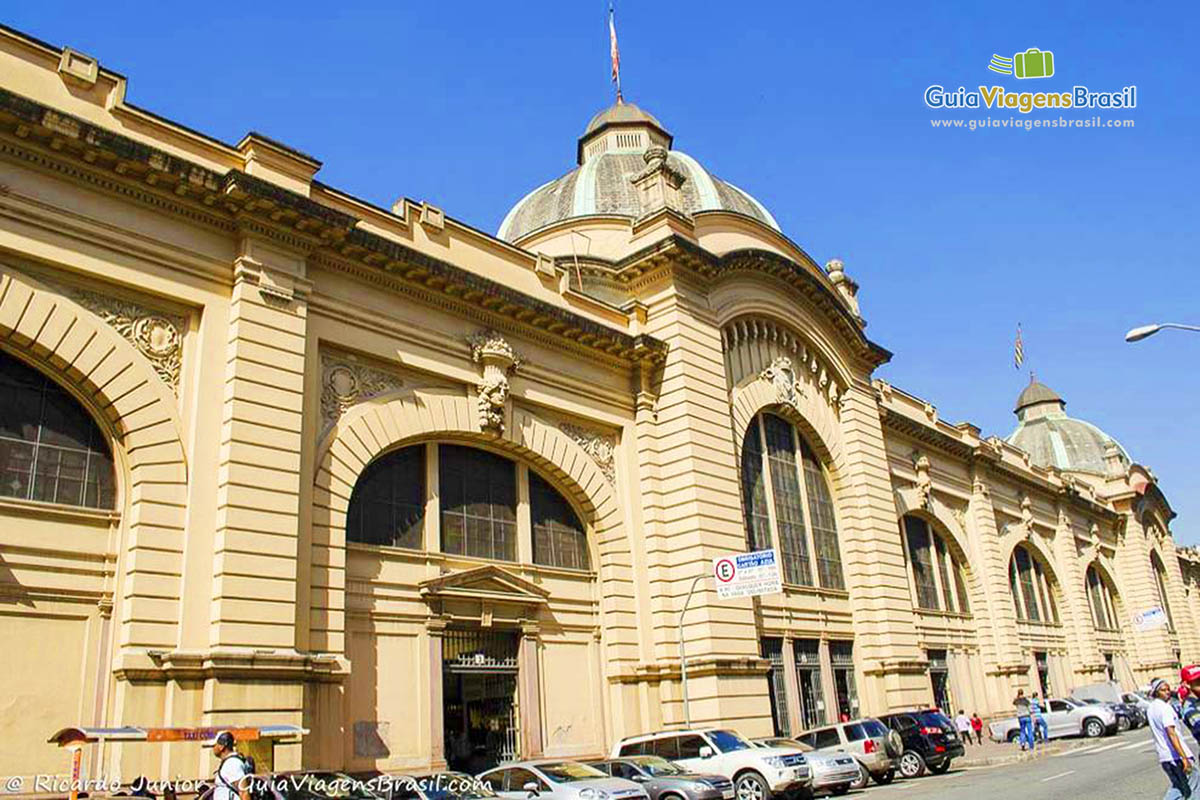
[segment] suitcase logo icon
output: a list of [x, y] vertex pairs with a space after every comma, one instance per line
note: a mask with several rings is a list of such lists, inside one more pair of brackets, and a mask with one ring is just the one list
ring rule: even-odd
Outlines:
[[1046, 78], [1054, 75], [1054, 57], [1052, 51], [1044, 51], [1037, 48], [1030, 48], [1024, 52], [1016, 53], [1012, 58], [993, 54], [987, 69], [1001, 74], [1012, 75], [1019, 79]]

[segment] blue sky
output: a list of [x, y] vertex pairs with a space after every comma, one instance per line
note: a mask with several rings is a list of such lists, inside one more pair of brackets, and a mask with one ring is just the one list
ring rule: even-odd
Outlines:
[[[1058, 3], [690, 3], [623, 0], [616, 6], [626, 98], [656, 113], [676, 138], [676, 145], [764, 202], [787, 233], [820, 262], [839, 256], [857, 281], [870, 336], [897, 354], [879, 375], [937, 405], [943, 419], [973, 421], [989, 433], [1010, 433], [1013, 401], [1029, 377], [1011, 366], [1015, 326], [1022, 322], [1029, 368], [1066, 398], [1069, 412], [1098, 424], [1153, 470], [1180, 516], [1173, 527], [1178, 541], [1200, 544], [1200, 476], [1192, 456], [1200, 440], [1200, 335], [1166, 332], [1133, 346], [1122, 341], [1125, 329], [1154, 320], [1200, 322], [1196, 81], [1200, 12], [1195, 4]], [[383, 205], [402, 195], [434, 202], [454, 217], [491, 232], [520, 195], [573, 167], [576, 139], [591, 114], [611, 102], [605, 1], [438, 3], [254, 3], [201, 15], [170, 3], [17, 2], [6, 4], [3, 22], [46, 40], [85, 51], [130, 78], [130, 101], [230, 142], [256, 129], [324, 160], [320, 180]], [[933, 130], [932, 117], [1020, 116], [1012, 112], [938, 113], [924, 107], [923, 92], [933, 82], [950, 87], [1000, 84], [1011, 90], [1138, 87], [1138, 108], [1105, 116], [1135, 119], [1133, 130]], [[991, 54], [1009, 55], [1031, 47], [1054, 51], [1057, 75], [1044, 81], [1019, 81], [986, 71]]]

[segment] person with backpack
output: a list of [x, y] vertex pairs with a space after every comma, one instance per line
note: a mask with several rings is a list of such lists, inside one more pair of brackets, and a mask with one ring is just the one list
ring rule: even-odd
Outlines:
[[216, 737], [213, 747], [213, 754], [220, 760], [216, 771], [212, 800], [251, 800], [250, 784], [254, 769], [249, 760], [236, 752], [234, 736], [228, 731], [222, 731]]

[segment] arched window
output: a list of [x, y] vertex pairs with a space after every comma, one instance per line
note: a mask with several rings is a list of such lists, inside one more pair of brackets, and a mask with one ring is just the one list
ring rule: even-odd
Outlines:
[[[417, 549], [423, 548], [427, 508], [434, 507], [441, 552], [502, 561], [518, 561], [520, 530], [527, 530], [534, 564], [588, 570], [590, 561], [585, 528], [567, 500], [541, 476], [500, 455], [472, 447], [444, 444], [411, 446], [387, 454], [372, 462], [361, 474], [354, 489], [347, 514], [346, 531], [348, 541]], [[427, 476], [437, 477], [435, 486], [427, 486]], [[519, 497], [528, 497], [528, 503], [519, 502]]]
[[1086, 569], [1086, 583], [1094, 626], [1097, 630], [1112, 631], [1118, 630], [1118, 620], [1113, 592], [1107, 581], [1093, 563]]
[[1018, 620], [1026, 621], [1059, 623], [1059, 617], [1053, 595], [1050, 580], [1043, 565], [1023, 543], [1014, 548], [1009, 567], [1010, 586], [1016, 607]]
[[105, 436], [81, 405], [63, 389], [39, 372], [0, 350], [0, 474], [0, 496], [100, 509], [112, 509], [116, 501], [113, 459]]
[[832, 498], [823, 468], [811, 448], [791, 423], [776, 414], [764, 413], [753, 419], [745, 435], [742, 452], [742, 488], [748, 547], [755, 550], [778, 546], [784, 570], [784, 580], [789, 583], [810, 586], [814, 584], [809, 552], [815, 555], [817, 580], [822, 588], [844, 589], [844, 581]]
[[902, 521], [902, 530], [916, 594], [918, 608], [963, 613], [969, 613], [968, 592], [965, 573], [961, 560], [955, 556], [941, 534], [933, 530], [923, 518], [913, 515], [906, 515]]
[[1172, 613], [1168, 599], [1166, 583], [1166, 572], [1162, 561], [1156, 552], [1151, 552], [1151, 563], [1155, 578], [1158, 595], [1160, 600], [1160, 604], [1167, 618], [1168, 630], [1174, 633], [1175, 629]]

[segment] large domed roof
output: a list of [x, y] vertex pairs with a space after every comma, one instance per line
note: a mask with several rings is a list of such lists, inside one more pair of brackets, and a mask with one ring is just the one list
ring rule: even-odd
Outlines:
[[1032, 379], [1030, 383], [1020, 394], [1015, 410], [1019, 421], [1017, 428], [1007, 438], [1008, 442], [1028, 452], [1033, 462], [1044, 467], [1055, 467], [1061, 470], [1104, 474], [1106, 470], [1105, 457], [1109, 448], [1115, 446], [1122, 461], [1128, 465], [1130, 459], [1123, 447], [1113, 438], [1091, 423], [1070, 417], [1065, 412], [1065, 401], [1046, 385]]
[[579, 142], [578, 154], [579, 166], [566, 174], [537, 188], [520, 200], [505, 217], [496, 235], [513, 243], [533, 232], [567, 219], [594, 216], [619, 216], [637, 220], [644, 212], [632, 179], [647, 168], [644, 154], [648, 148], [656, 146], [668, 148], [667, 165], [685, 177], [680, 190], [684, 211], [689, 214], [705, 211], [718, 210], [741, 214], [779, 231], [779, 226], [766, 208], [748, 193], [714, 176], [692, 157], [683, 152], [671, 149], [672, 137], [655, 117], [631, 103], [619, 102], [593, 116]]

